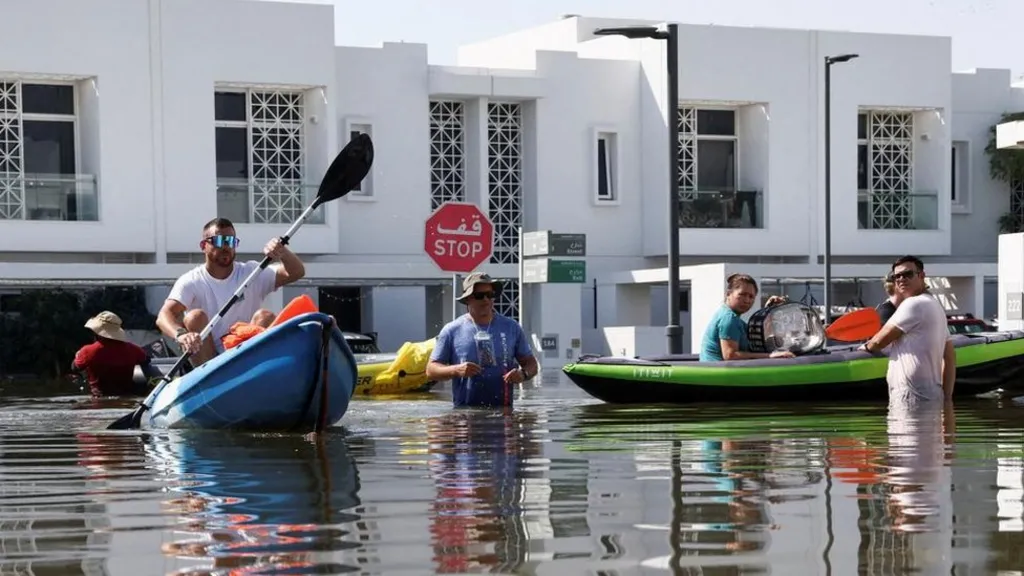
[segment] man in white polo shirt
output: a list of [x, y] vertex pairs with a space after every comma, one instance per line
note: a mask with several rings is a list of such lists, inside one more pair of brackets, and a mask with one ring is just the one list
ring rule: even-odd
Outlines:
[[933, 401], [952, 400], [956, 368], [956, 355], [948, 330], [945, 309], [927, 290], [923, 261], [913, 256], [902, 256], [893, 263], [892, 274], [897, 292], [903, 299], [899, 306], [880, 331], [860, 348], [872, 353], [881, 351], [891, 344], [887, 376], [890, 403], [910, 404]]

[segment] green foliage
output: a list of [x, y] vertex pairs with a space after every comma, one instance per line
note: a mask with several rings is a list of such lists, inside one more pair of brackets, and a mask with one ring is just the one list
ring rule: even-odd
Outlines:
[[156, 317], [147, 310], [145, 299], [145, 289], [137, 287], [106, 287], [90, 290], [84, 294], [82, 309], [88, 319], [102, 311], [107, 310], [114, 312], [121, 318], [124, 330], [154, 330]]
[[1024, 112], [1005, 113], [998, 123], [990, 128], [989, 135], [989, 140], [985, 148], [985, 152], [989, 157], [990, 175], [993, 179], [1011, 183], [1015, 181], [1024, 181], [1024, 150], [1014, 149], [998, 149], [996, 142], [996, 125], [1014, 121], [1024, 120]]
[[145, 308], [145, 289], [137, 287], [109, 287], [86, 290], [44, 289], [25, 290], [6, 310], [15, 314], [0, 314], [0, 374], [34, 374], [44, 378], [60, 377], [68, 373], [71, 361], [79, 348], [93, 340], [92, 332], [84, 327], [85, 322], [100, 311], [109, 310], [121, 317], [125, 329], [151, 330], [156, 318]]
[[1011, 212], [1003, 213], [998, 220], [998, 225], [1000, 233], [1006, 234], [1024, 232], [1024, 224], [1018, 216]]
[[[988, 142], [984, 150], [989, 158], [990, 175], [992, 179], [1002, 181], [1012, 185], [1016, 182], [1024, 182], [1024, 150], [1014, 149], [998, 149], [996, 136], [998, 124], [1009, 122], [1024, 120], [1024, 112], [1005, 113], [997, 123], [990, 128]], [[1024, 232], [1024, 224], [1018, 216], [1012, 212], [1006, 212], [998, 219], [997, 224], [1001, 233], [1013, 233]]]

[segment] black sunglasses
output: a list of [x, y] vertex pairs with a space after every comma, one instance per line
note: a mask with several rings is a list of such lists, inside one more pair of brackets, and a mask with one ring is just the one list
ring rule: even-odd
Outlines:
[[913, 278], [917, 275], [916, 271], [912, 270], [905, 270], [899, 273], [895, 273], [889, 274], [893, 281], [900, 279], [906, 279], [908, 280]]
[[492, 291], [488, 291], [486, 292], [474, 292], [470, 295], [472, 299], [480, 301], [486, 299], [494, 299], [496, 294]]

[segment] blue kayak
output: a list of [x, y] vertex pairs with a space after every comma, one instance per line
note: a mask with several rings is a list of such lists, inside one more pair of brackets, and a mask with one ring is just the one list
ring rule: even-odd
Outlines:
[[[325, 423], [328, 427], [340, 420], [346, 412], [357, 381], [357, 361], [331, 316], [317, 311], [294, 317], [243, 342], [169, 383], [153, 398], [147, 399], [151, 409], [143, 415], [142, 428], [168, 428], [232, 429], [270, 431], [312, 430], [320, 417], [322, 392], [326, 389]], [[327, 357], [326, 382], [322, 382], [322, 365], [325, 353]]]
[[[309, 442], [297, 435], [261, 434], [228, 434], [204, 431], [183, 431], [149, 436], [143, 444], [147, 457], [158, 464], [159, 476], [169, 484], [168, 490], [201, 505], [186, 512], [189, 521], [201, 521], [214, 530], [229, 531], [257, 531], [262, 527], [303, 537], [303, 532], [321, 530], [324, 524], [349, 523], [360, 519], [351, 510], [359, 505], [359, 478], [355, 461], [349, 453], [344, 433], [339, 430], [325, 436], [322, 443]], [[274, 545], [277, 534], [271, 533], [261, 543]], [[359, 547], [360, 543], [352, 542], [350, 547]], [[331, 545], [347, 545], [339, 541]]]

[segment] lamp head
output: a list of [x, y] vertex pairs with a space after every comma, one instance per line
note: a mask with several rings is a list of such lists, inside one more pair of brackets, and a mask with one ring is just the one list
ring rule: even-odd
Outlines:
[[611, 27], [595, 29], [593, 33], [597, 36], [606, 36], [617, 35], [632, 39], [640, 39], [644, 38], [661, 39], [667, 38], [667, 33], [653, 26], [629, 26], [625, 27]]
[[826, 57], [827, 64], [831, 64], [845, 62], [859, 57], [859, 55], [851, 53], [849, 54], [845, 54], [834, 56]]

